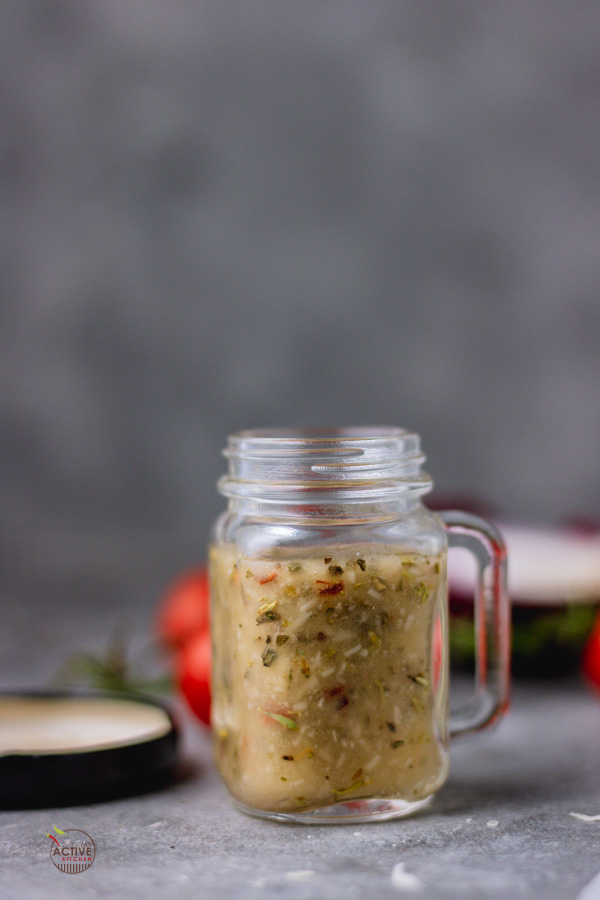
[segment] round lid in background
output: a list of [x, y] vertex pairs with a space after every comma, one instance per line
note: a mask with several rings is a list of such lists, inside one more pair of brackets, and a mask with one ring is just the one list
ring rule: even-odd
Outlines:
[[70, 690], [57, 691], [6, 692], [0, 695], [0, 809], [25, 809], [82, 804], [128, 796], [157, 788], [168, 782], [173, 776], [177, 759], [178, 728], [169, 707], [161, 701], [142, 695]]

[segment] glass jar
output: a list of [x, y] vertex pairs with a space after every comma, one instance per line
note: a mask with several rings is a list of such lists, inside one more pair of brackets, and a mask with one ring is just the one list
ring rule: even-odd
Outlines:
[[[420, 500], [433, 484], [421, 467], [424, 460], [418, 435], [398, 428], [339, 428], [326, 430], [254, 430], [231, 436], [225, 451], [230, 471], [217, 485], [230, 504], [215, 524], [210, 551], [213, 652], [212, 724], [217, 765], [239, 809], [270, 819], [304, 822], [372, 821], [406, 815], [424, 806], [447, 778], [449, 736], [475, 731], [496, 720], [507, 707], [509, 659], [509, 617], [505, 583], [505, 553], [501, 538], [492, 526], [466, 513], [431, 513]], [[474, 616], [478, 630], [475, 691], [465, 706], [449, 716], [446, 562], [448, 541], [472, 549], [480, 569]]]

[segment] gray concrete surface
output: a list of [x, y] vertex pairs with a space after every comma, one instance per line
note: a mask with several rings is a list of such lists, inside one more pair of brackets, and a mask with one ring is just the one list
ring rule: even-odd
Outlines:
[[[371, 825], [325, 826], [291, 826], [251, 819], [234, 810], [210, 762], [208, 742], [197, 726], [190, 726], [185, 754], [197, 767], [188, 780], [159, 793], [93, 806], [0, 814], [0, 896], [5, 900], [44, 900], [49, 897], [191, 898], [236, 898], [284, 897], [296, 900], [414, 896], [429, 900], [493, 898], [497, 900], [573, 900], [600, 869], [600, 822], [577, 821], [570, 813], [600, 814], [600, 702], [575, 684], [516, 687], [512, 712], [496, 732], [453, 749], [451, 775], [429, 811], [411, 819]], [[53, 826], [84, 829], [95, 839], [97, 856], [90, 869], [76, 876], [63, 875], [52, 866], [46, 833]], [[391, 871], [398, 862], [421, 883], [417, 893], [392, 885]]]

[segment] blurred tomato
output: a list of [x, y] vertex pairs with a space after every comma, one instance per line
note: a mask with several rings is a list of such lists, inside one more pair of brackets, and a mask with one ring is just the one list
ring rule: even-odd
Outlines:
[[206, 568], [198, 568], [183, 573], [167, 589], [159, 610], [156, 629], [159, 639], [167, 645], [175, 649], [183, 647], [191, 638], [207, 629], [209, 625], [209, 582]]
[[596, 615], [595, 622], [589, 637], [584, 647], [582, 659], [582, 667], [584, 674], [594, 688], [600, 691], [600, 610]]
[[205, 724], [210, 725], [211, 683], [211, 666], [212, 656], [210, 631], [206, 630], [193, 638], [179, 651], [176, 664], [176, 676], [179, 687], [193, 713]]

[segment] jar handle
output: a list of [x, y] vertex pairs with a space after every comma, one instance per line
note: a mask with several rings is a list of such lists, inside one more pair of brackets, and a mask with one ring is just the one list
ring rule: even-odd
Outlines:
[[475, 652], [475, 689], [469, 700], [458, 708], [450, 711], [450, 737], [468, 736], [498, 721], [508, 709], [510, 673], [510, 609], [506, 581], [506, 549], [503, 539], [495, 527], [479, 517], [460, 511], [450, 510], [439, 513], [448, 534], [449, 547], [467, 548], [476, 558], [478, 569], [474, 600]]

